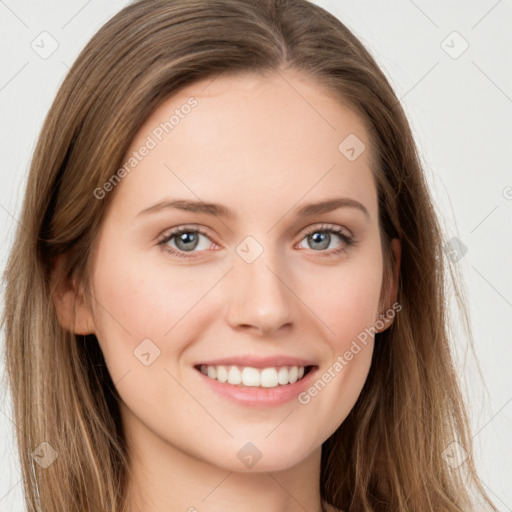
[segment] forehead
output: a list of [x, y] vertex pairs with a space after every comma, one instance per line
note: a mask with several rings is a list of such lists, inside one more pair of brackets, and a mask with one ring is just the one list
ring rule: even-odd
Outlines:
[[269, 73], [264, 76], [250, 73], [223, 75], [195, 82], [165, 100], [144, 123], [133, 140], [125, 157], [126, 162], [144, 146], [151, 146], [119, 185], [119, 198], [124, 208], [141, 209], [166, 196], [230, 203], [241, 215], [272, 205], [290, 206], [302, 199], [312, 201], [332, 195], [349, 195], [361, 201], [365, 199], [369, 210], [376, 204], [376, 193], [370, 165], [370, 141], [362, 119], [350, 108], [310, 78], [292, 70]]

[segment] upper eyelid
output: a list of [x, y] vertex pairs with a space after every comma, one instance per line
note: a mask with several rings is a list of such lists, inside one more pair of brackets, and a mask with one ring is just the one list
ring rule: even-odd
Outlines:
[[198, 225], [188, 225], [180, 225], [173, 228], [169, 228], [163, 231], [158, 237], [159, 240], [166, 239], [170, 237], [174, 236], [180, 233], [180, 231], [187, 232], [197, 232], [206, 236], [210, 236], [207, 229]]
[[305, 234], [316, 231], [345, 231], [352, 236], [353, 232], [344, 226], [333, 224], [328, 224], [324, 223], [320, 225], [314, 225], [311, 227], [305, 228], [299, 232]]

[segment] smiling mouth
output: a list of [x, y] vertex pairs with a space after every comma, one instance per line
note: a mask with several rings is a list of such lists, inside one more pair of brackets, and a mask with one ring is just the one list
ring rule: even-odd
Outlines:
[[249, 367], [245, 367], [234, 365], [207, 365], [203, 364], [194, 367], [199, 371], [209, 378], [219, 382], [244, 387], [274, 388], [293, 384], [304, 378], [316, 366], [290, 366], [259, 368]]

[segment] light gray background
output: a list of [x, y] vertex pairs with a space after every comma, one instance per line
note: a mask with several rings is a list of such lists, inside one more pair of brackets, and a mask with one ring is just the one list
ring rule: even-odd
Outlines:
[[[447, 238], [457, 237], [469, 250], [458, 262], [466, 280], [478, 360], [485, 380], [480, 380], [474, 361], [464, 357], [466, 340], [462, 336], [455, 342], [459, 374], [464, 377], [465, 389], [470, 403], [477, 462], [487, 489], [501, 511], [512, 511], [512, 396], [510, 326], [512, 315], [512, 273], [510, 269], [512, 238], [512, 0], [452, 1], [394, 0], [390, 2], [317, 0], [319, 4], [340, 18], [367, 46], [389, 78], [410, 119]], [[127, 3], [102, 0], [47, 0], [43, 2], [0, 0], [0, 42], [3, 52], [0, 74], [0, 104], [2, 109], [0, 143], [0, 265], [3, 270], [20, 209], [29, 161], [45, 115], [64, 76], [81, 49], [102, 24]], [[22, 511], [23, 507], [10, 404], [2, 383], [0, 407], [0, 511]], [[40, 52], [51, 49], [52, 42], [46, 32], [59, 43], [56, 52], [44, 59], [30, 47], [39, 44]]]

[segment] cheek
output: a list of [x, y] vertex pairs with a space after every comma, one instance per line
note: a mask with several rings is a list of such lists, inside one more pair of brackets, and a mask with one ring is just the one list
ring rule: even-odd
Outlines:
[[149, 351], [162, 356], [155, 366], [160, 366], [167, 357], [177, 358], [194, 336], [198, 335], [207, 315], [212, 315], [214, 311], [205, 311], [206, 303], [215, 308], [205, 297], [222, 275], [211, 269], [201, 271], [200, 267], [189, 267], [169, 264], [164, 255], [153, 251], [149, 255], [142, 252], [131, 251], [116, 255], [114, 237], [109, 244], [105, 238], [97, 255], [93, 280], [95, 294], [95, 304], [94, 317], [98, 340], [104, 353], [106, 361], [113, 375], [121, 375], [129, 369], [140, 364], [134, 357], [142, 347], [149, 347]]
[[312, 416], [325, 419], [323, 435], [327, 437], [333, 433], [349, 414], [356, 402], [366, 381], [371, 364], [374, 344], [374, 326], [377, 318], [382, 279], [382, 263], [379, 256], [381, 252], [377, 250], [352, 261], [325, 274], [322, 279], [324, 286], [314, 286], [313, 282], [309, 283], [308, 289], [316, 291], [308, 294], [311, 300], [308, 305], [318, 318], [317, 326], [321, 326], [329, 355], [311, 387], [299, 398], [300, 403], [309, 408]]
[[93, 278], [94, 300], [94, 318], [97, 336], [106, 358], [110, 358], [114, 367], [126, 366], [133, 363], [133, 351], [146, 339], [152, 340], [160, 350], [162, 337], [176, 322], [182, 313], [183, 295], [181, 288], [168, 282], [162, 282], [162, 271], [132, 251], [118, 252], [114, 248], [123, 244], [114, 237], [105, 232], [96, 258]]
[[307, 299], [306, 303], [315, 314], [324, 327], [327, 338], [331, 340], [333, 345], [341, 349], [348, 343], [366, 329], [374, 325], [379, 312], [379, 300], [381, 291], [382, 275], [382, 262], [374, 254], [369, 258], [361, 258], [335, 268], [330, 269], [322, 275], [321, 279], [311, 279], [309, 283], [304, 283], [303, 294]]
[[[198, 280], [188, 279], [189, 275], [177, 266], [173, 269], [166, 265], [165, 259], [155, 247], [146, 252], [129, 249], [120, 254], [115, 252], [115, 240], [107, 241], [109, 233], [106, 233], [95, 263], [94, 286], [97, 302], [105, 308], [99, 307], [96, 312], [101, 324], [116, 322], [125, 328], [135, 338], [152, 336], [161, 337], [185, 313], [187, 304], [200, 293]], [[120, 240], [118, 245], [128, 247], [128, 242]]]

